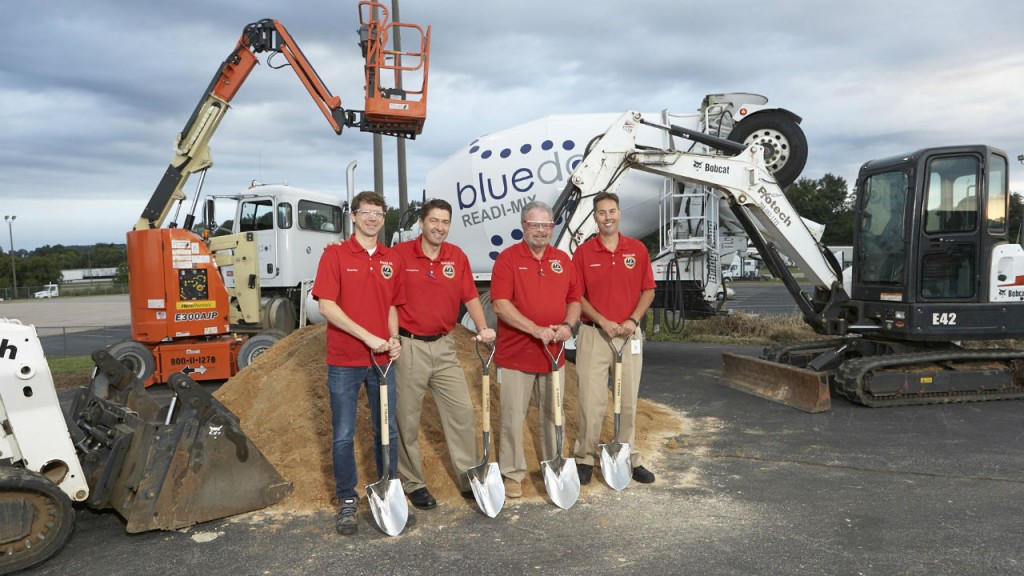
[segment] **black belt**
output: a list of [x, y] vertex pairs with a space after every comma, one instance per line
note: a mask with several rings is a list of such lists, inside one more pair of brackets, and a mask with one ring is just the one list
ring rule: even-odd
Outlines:
[[438, 340], [446, 336], [446, 333], [442, 333], [433, 335], [425, 336], [415, 335], [411, 333], [404, 329], [399, 328], [399, 336], [410, 338], [414, 340], [418, 340], [428, 342], [433, 342]]
[[592, 327], [598, 327], [596, 324], [590, 321], [582, 321], [581, 319], [580, 324], [583, 325], [589, 326]]

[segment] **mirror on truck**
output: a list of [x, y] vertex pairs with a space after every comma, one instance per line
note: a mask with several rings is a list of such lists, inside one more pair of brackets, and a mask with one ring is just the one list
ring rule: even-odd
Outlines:
[[215, 201], [212, 197], [205, 200], [204, 206], [203, 221], [206, 229], [212, 236], [212, 232], [216, 229], [215, 208]]

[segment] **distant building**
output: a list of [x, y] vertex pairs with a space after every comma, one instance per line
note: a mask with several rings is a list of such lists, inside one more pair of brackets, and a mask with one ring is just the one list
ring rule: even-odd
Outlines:
[[98, 268], [76, 269], [61, 270], [61, 282], [68, 284], [73, 284], [112, 280], [117, 275], [117, 267], [111, 268]]

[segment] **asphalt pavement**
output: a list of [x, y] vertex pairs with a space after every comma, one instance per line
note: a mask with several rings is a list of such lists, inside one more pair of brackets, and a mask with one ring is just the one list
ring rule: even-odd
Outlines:
[[113, 513], [77, 508], [77, 528], [69, 545], [53, 560], [25, 574], [344, 574], [766, 574], [965, 575], [1024, 574], [1021, 519], [1024, 515], [1024, 401], [875, 409], [865, 408], [834, 397], [831, 411], [811, 415], [735, 391], [719, 383], [722, 350], [756, 355], [759, 348], [654, 342], [647, 344], [641, 396], [679, 411], [685, 424], [664, 435], [663, 451], [648, 466], [659, 478], [652, 486], [633, 483], [620, 493], [599, 486], [567, 512], [546, 501], [508, 502], [497, 518], [489, 519], [465, 501], [441, 502], [435, 511], [415, 511], [415, 524], [395, 538], [378, 531], [363, 502], [358, 536], [344, 537], [334, 534], [332, 512], [292, 515], [257, 512], [173, 532], [125, 533], [123, 521]]

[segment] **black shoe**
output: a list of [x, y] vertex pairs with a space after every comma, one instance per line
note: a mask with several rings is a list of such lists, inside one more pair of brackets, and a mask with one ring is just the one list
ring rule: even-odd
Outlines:
[[338, 534], [347, 536], [356, 534], [358, 530], [357, 518], [356, 514], [359, 502], [358, 498], [345, 498], [342, 502], [336, 517], [336, 530]]
[[437, 505], [436, 501], [425, 487], [415, 490], [407, 495], [415, 508], [425, 510], [434, 509]]
[[577, 464], [577, 468], [579, 480], [581, 485], [587, 485], [591, 482], [593, 470], [593, 466], [584, 464]]
[[471, 490], [464, 490], [466, 491], [461, 491], [460, 494], [464, 499], [471, 501], [475, 500], [475, 496], [473, 491]]
[[643, 466], [638, 466], [633, 468], [632, 475], [632, 479], [640, 483], [647, 484], [655, 482], [655, 475]]

